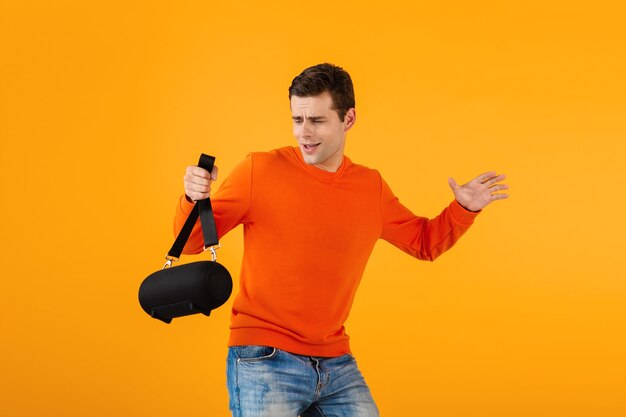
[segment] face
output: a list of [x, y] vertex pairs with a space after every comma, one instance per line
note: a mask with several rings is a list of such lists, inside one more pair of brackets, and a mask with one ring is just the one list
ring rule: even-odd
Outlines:
[[293, 123], [293, 132], [298, 144], [304, 160], [308, 164], [313, 165], [326, 171], [335, 172], [340, 167], [343, 160], [346, 132], [351, 128], [355, 121], [355, 112], [354, 107], [348, 110], [343, 122], [339, 119], [337, 111], [332, 109], [333, 102], [329, 92], [325, 92], [319, 95], [307, 97], [291, 96], [291, 107]]

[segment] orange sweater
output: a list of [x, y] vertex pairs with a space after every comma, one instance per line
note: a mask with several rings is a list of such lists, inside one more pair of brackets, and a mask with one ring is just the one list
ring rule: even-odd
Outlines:
[[[298, 354], [317, 356], [337, 356], [351, 351], [343, 324], [348, 317], [358, 285], [375, 242], [381, 237], [417, 259], [432, 260], [451, 247], [470, 226], [476, 215], [454, 201], [432, 220], [416, 216], [399, 202], [377, 171], [353, 163], [346, 157], [337, 172], [331, 173], [305, 164], [298, 148], [286, 147], [271, 152], [251, 154], [235, 168], [211, 198], [219, 237], [242, 223], [244, 228], [244, 252], [240, 280], [240, 288], [232, 307], [230, 345], [267, 345]], [[180, 199], [174, 223], [174, 233], [178, 233], [193, 206], [183, 195]], [[183, 253], [201, 253], [203, 246], [202, 231], [197, 223]]]

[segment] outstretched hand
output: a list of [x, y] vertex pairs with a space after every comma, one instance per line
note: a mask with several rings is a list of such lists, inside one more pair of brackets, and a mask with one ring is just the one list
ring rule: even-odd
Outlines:
[[453, 192], [458, 203], [469, 211], [479, 211], [493, 201], [508, 198], [509, 194], [499, 193], [495, 192], [510, 188], [505, 184], [498, 184], [507, 177], [503, 174], [497, 176], [495, 172], [485, 172], [464, 185], [458, 185], [453, 178], [449, 178], [448, 182]]

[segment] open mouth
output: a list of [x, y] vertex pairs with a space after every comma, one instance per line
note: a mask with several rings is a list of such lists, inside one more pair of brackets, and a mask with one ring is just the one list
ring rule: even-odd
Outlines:
[[317, 144], [303, 144], [303, 147], [308, 150], [313, 149], [320, 145], [320, 143], [315, 143]]

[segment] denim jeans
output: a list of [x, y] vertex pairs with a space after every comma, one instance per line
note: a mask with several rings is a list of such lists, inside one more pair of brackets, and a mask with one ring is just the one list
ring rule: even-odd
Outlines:
[[235, 346], [229, 348], [227, 363], [227, 383], [230, 399], [230, 408], [234, 417], [378, 417], [378, 410], [353, 356], [349, 354], [336, 357], [320, 357], [297, 355], [276, 348], [264, 346]]

